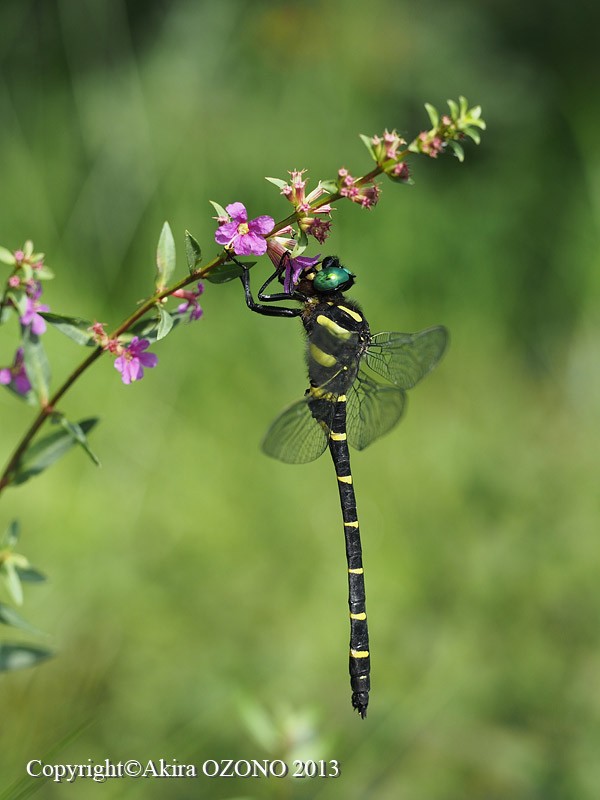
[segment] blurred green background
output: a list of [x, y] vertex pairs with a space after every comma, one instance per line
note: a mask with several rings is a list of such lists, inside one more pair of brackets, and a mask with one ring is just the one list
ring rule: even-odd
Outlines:
[[[155, 348], [161, 363], [138, 384], [125, 388], [108, 359], [96, 365], [67, 397], [63, 408], [73, 419], [102, 414], [92, 441], [104, 464], [100, 471], [75, 452], [42, 477], [3, 496], [2, 526], [17, 515], [23, 526], [21, 549], [51, 580], [27, 592], [25, 616], [46, 632], [58, 656], [43, 666], [1, 677], [0, 775], [4, 788], [21, 778], [28, 759], [78, 763], [160, 758], [191, 764], [221, 758], [336, 758], [343, 772], [338, 780], [145, 780], [77, 783], [77, 797], [348, 798], [597, 800], [600, 792], [600, 505], [598, 493], [600, 159], [597, 46], [599, 4], [546, 2], [305, 2], [144, 0], [4, 0], [0, 6], [0, 242], [13, 250], [31, 237], [58, 275], [45, 291], [53, 310], [117, 324], [152, 287], [155, 246], [164, 218], [172, 225], [184, 274], [183, 233], [188, 227], [209, 257], [216, 252], [209, 200], [245, 202], [251, 215], [285, 216], [290, 207], [262, 177], [306, 167], [312, 180], [331, 177], [342, 164], [358, 175], [371, 165], [357, 135], [395, 127], [410, 137], [429, 125], [422, 104], [462, 95], [483, 107], [489, 130], [465, 160], [413, 158], [414, 188], [384, 183], [380, 204], [372, 213], [341, 204], [325, 252], [334, 252], [359, 275], [355, 292], [375, 330], [415, 330], [442, 322], [451, 329], [451, 348], [440, 368], [412, 393], [403, 425], [353, 461], [365, 555], [372, 643], [373, 693], [366, 723], [351, 713], [347, 672], [347, 615], [343, 539], [333, 468], [327, 458], [297, 469], [269, 460], [258, 451], [263, 430], [284, 406], [302, 395], [306, 381], [300, 325], [247, 313], [238, 283], [206, 287], [203, 320], [179, 330]], [[31, 409], [1, 394], [3, 460], [31, 418]], [[52, 330], [45, 337], [58, 381], [68, 374], [84, 352]], [[27, 780], [2, 798], [39, 786], [43, 797], [62, 797], [66, 786]], [[5, 333], [1, 363], [13, 354], [12, 331]]]

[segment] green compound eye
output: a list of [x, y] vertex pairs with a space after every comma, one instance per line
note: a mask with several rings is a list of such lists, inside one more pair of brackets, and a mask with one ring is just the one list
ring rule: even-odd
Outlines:
[[318, 272], [313, 280], [313, 285], [316, 291], [325, 293], [341, 290], [352, 285], [354, 276], [347, 269], [340, 267], [324, 268]]

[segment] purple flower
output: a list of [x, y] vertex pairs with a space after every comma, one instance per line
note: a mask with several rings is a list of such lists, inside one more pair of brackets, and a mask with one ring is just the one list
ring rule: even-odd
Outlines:
[[39, 336], [46, 331], [46, 324], [44, 319], [40, 316], [38, 312], [49, 311], [49, 306], [45, 304], [39, 303], [36, 301], [38, 300], [27, 296], [25, 313], [20, 317], [20, 321], [23, 326], [27, 326], [30, 325], [32, 333]]
[[204, 291], [204, 286], [202, 282], [198, 282], [196, 290], [185, 290], [181, 289], [174, 291], [172, 295], [186, 300], [177, 307], [177, 312], [183, 314], [190, 310], [189, 322], [197, 320], [203, 315], [203, 311], [198, 302], [197, 299]]
[[[298, 282], [302, 272], [318, 263], [320, 259], [320, 255], [314, 257], [300, 256], [293, 258], [290, 255], [290, 251], [296, 244], [294, 239], [275, 236], [269, 239], [268, 245], [267, 254], [277, 269], [284, 267], [284, 291], [289, 294], [293, 291], [294, 287]], [[280, 232], [288, 232], [288, 228]]]
[[232, 221], [222, 223], [215, 233], [215, 241], [228, 249], [232, 249], [236, 255], [263, 255], [268, 247], [264, 237], [274, 228], [274, 221], [272, 217], [264, 215], [248, 221], [247, 211], [243, 203], [237, 202], [226, 206], [226, 210]]
[[0, 369], [0, 384], [7, 385], [11, 385], [14, 390], [19, 394], [24, 395], [28, 393], [32, 388], [24, 367], [24, 352], [22, 348], [18, 348], [15, 355], [12, 367], [9, 367]]
[[146, 339], [141, 339], [134, 337], [129, 345], [125, 346], [122, 351], [120, 356], [115, 360], [114, 365], [117, 370], [121, 373], [123, 383], [128, 384], [142, 378], [144, 373], [143, 367], [152, 368], [156, 366], [158, 359], [155, 354], [142, 352], [149, 348], [150, 342]]
[[315, 257], [298, 256], [294, 258], [290, 257], [286, 258], [286, 263], [284, 277], [284, 292], [289, 294], [293, 292], [294, 288], [298, 281], [302, 272], [318, 263], [320, 259], [320, 254]]

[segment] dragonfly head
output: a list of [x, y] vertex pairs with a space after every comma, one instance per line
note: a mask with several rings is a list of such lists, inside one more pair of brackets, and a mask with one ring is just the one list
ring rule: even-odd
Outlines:
[[321, 264], [316, 266], [312, 280], [314, 290], [320, 294], [325, 294], [337, 292], [344, 292], [351, 288], [354, 283], [354, 274], [340, 264], [339, 259], [335, 256], [327, 256], [322, 260]]

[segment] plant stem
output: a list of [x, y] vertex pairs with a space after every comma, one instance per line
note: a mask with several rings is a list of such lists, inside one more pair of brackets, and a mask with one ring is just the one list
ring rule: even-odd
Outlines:
[[[11, 455], [0, 477], [0, 493], [10, 484], [21, 459], [35, 436], [44, 423], [55, 411], [59, 401], [77, 380], [105, 351], [102, 347], [98, 347], [77, 366], [41, 409]], [[109, 339], [116, 339], [165, 298], [174, 292], [206, 276], [216, 267], [224, 263], [229, 257], [226, 250], [202, 268], [191, 273], [170, 287], [161, 290], [147, 300], [132, 314], [127, 318], [109, 335]], [[287, 226], [296, 222], [303, 214], [296, 211], [275, 225], [269, 236], [273, 236]], [[311, 207], [311, 212], [323, 206], [337, 201], [342, 198], [338, 192], [324, 196]], [[378, 166], [357, 181], [358, 186], [371, 181], [382, 172], [382, 168]]]

